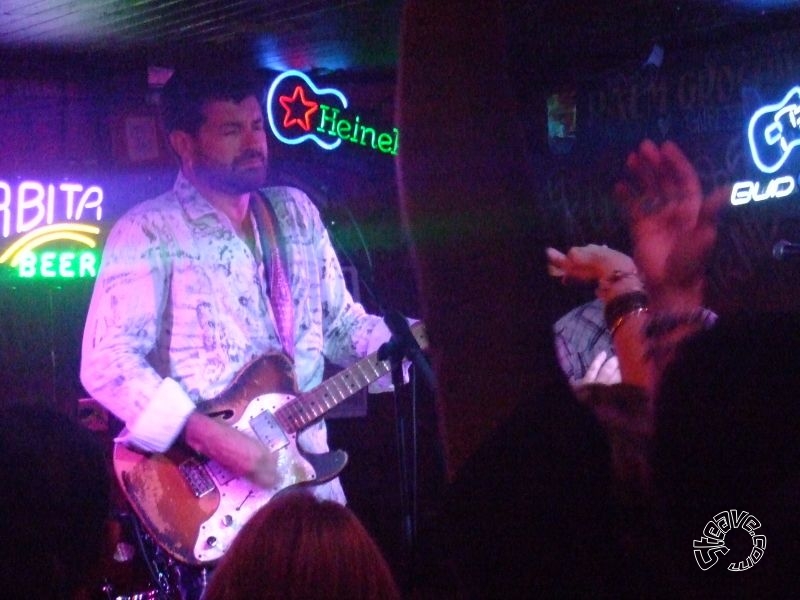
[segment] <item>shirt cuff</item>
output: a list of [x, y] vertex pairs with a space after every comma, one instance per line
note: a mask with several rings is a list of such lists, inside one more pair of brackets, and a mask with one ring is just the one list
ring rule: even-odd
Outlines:
[[128, 424], [126, 429], [114, 441], [133, 445], [147, 452], [164, 452], [169, 449], [184, 427], [189, 416], [195, 409], [195, 404], [180, 385], [174, 380], [170, 378], [164, 378], [160, 384], [151, 400], [133, 424]]

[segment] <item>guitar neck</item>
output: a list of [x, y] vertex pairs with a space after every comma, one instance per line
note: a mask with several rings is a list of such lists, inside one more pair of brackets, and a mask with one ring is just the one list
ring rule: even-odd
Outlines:
[[[389, 360], [378, 360], [378, 352], [374, 352], [338, 373], [311, 390], [297, 397], [277, 410], [274, 416], [286, 433], [295, 433], [317, 420], [354, 394], [391, 372], [391, 364]], [[427, 347], [427, 340], [423, 323], [419, 322], [411, 326], [411, 331], [421, 348]]]

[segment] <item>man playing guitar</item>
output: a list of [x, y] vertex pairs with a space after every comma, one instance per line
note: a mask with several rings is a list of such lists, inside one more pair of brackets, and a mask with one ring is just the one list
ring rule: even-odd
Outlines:
[[[123, 488], [150, 532], [163, 533], [161, 541], [173, 539], [171, 518], [184, 519], [182, 512], [167, 516], [165, 506], [183, 493], [204, 503], [209, 486], [216, 486], [217, 503], [232, 496], [227, 482], [243, 480], [248, 488], [244, 498], [269, 489], [261, 503], [287, 484], [315, 479], [325, 481], [314, 488], [318, 496], [344, 503], [345, 497], [336, 475], [344, 463], [340, 460], [325, 477], [304, 463], [298, 467], [299, 454], [328, 452], [325, 424], [320, 416], [346, 393], [375, 382], [387, 372], [380, 360], [367, 360], [391, 335], [380, 317], [368, 314], [348, 293], [339, 263], [317, 210], [302, 191], [288, 187], [266, 187], [268, 150], [261, 102], [261, 81], [230, 69], [176, 73], [164, 88], [162, 98], [164, 126], [181, 167], [172, 190], [136, 206], [119, 219], [109, 235], [86, 320], [82, 349], [81, 380], [87, 391], [127, 425], [117, 441], [116, 469]], [[189, 562], [204, 563], [218, 558], [230, 540], [221, 541], [219, 532], [206, 533], [206, 526], [222, 520], [221, 528], [241, 519], [242, 499], [219, 514], [213, 506], [193, 521], [195, 544], [182, 540], [172, 554]], [[238, 400], [228, 398], [222, 407], [214, 402], [235, 387], [246, 392], [252, 386], [241, 373], [264, 356], [273, 358], [267, 377], [281, 382], [273, 391], [285, 394], [245, 413]], [[307, 402], [299, 408], [285, 399], [320, 385], [325, 358], [338, 365], [359, 365], [336, 390], [322, 390], [321, 404]], [[163, 452], [187, 481], [178, 485], [161, 468]], [[197, 470], [192, 456], [214, 463], [210, 474]], [[284, 407], [275, 418], [254, 417]], [[179, 446], [187, 451], [178, 458], [167, 454]], [[289, 446], [291, 457], [275, 450]], [[241, 420], [232, 428], [232, 415]]]

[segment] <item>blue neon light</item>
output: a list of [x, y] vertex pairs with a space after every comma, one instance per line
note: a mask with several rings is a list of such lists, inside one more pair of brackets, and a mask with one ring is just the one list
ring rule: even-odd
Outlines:
[[752, 157], [756, 166], [764, 173], [773, 173], [780, 169], [788, 159], [793, 149], [800, 145], [800, 86], [794, 86], [779, 103], [764, 106], [754, 113], [750, 120], [748, 128], [748, 140]]

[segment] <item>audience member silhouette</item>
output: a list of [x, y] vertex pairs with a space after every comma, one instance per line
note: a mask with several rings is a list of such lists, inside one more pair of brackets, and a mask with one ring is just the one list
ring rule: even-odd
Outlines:
[[104, 533], [110, 509], [110, 477], [102, 446], [90, 431], [66, 415], [46, 407], [16, 404], [4, 409], [0, 429], [0, 537], [3, 549], [0, 558], [0, 589], [4, 598], [71, 599], [96, 571], [104, 545]]
[[[400, 198], [415, 252], [424, 313], [438, 385], [437, 401], [449, 480], [438, 521], [421, 535], [418, 563], [431, 571], [415, 574], [416, 585], [436, 597], [448, 596], [517, 598], [541, 595], [602, 593], [612, 576], [614, 535], [610, 528], [609, 487], [611, 475], [608, 444], [590, 410], [578, 404], [556, 359], [551, 333], [557, 310], [549, 296], [543, 244], [531, 197], [534, 173], [518, 119], [523, 112], [511, 92], [513, 85], [506, 67], [506, 36], [502, 2], [479, 2], [467, 12], [455, 4], [410, 0], [404, 4], [399, 81], [399, 127], [404, 138], [399, 160]], [[446, 106], [447, 126], [442, 126], [442, 111], [431, 108]]]
[[400, 597], [391, 572], [375, 542], [356, 516], [347, 507], [331, 501], [318, 499], [308, 492], [291, 490], [276, 497], [256, 513], [245, 525], [213, 573], [203, 600], [324, 600], [391, 600]]
[[[721, 318], [713, 328], [695, 335], [680, 347], [673, 363], [667, 368], [658, 395], [653, 467], [660, 530], [653, 536], [662, 552], [654, 566], [678, 592], [698, 595], [784, 597], [799, 584], [795, 559], [800, 556], [800, 520], [797, 515], [800, 500], [800, 447], [796, 442], [800, 426], [800, 371], [797, 367], [797, 350], [800, 346], [800, 315], [778, 314], [744, 314]], [[701, 541], [708, 523], [725, 511], [748, 512], [758, 520], [759, 527], [745, 527], [731, 518], [733, 527], [723, 536], [728, 552], [723, 554], [701, 549], [696, 558], [693, 540]], [[766, 547], [762, 557], [748, 568], [742, 569], [757, 544], [752, 534], [765, 536]], [[730, 563], [740, 571], [729, 570]]]

